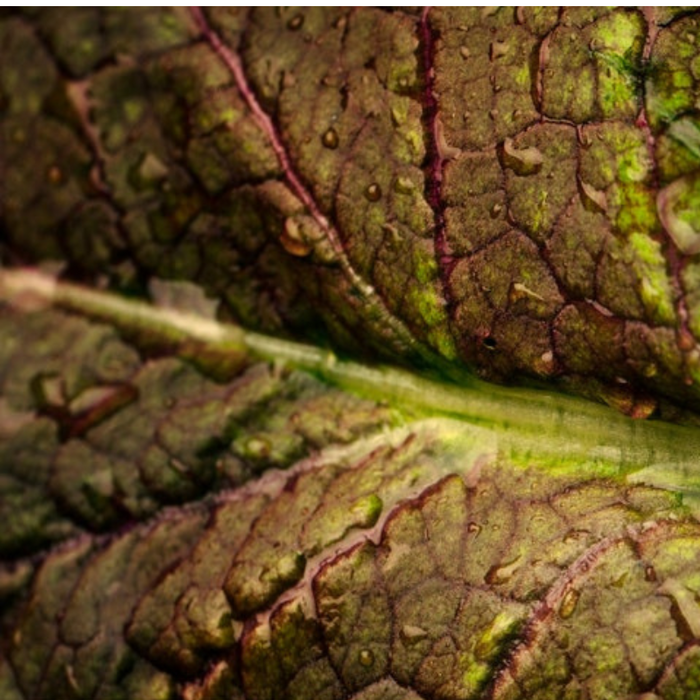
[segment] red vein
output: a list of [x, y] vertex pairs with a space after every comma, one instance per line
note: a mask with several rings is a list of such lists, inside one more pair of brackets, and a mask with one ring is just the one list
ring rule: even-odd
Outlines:
[[294, 193], [304, 204], [317, 222], [330, 236], [336, 233], [332, 231], [327, 219], [320, 211], [311, 195], [305, 187], [293, 168], [284, 145], [281, 140], [271, 119], [261, 106], [248, 83], [239, 56], [225, 45], [219, 35], [211, 28], [199, 7], [192, 7], [190, 10], [194, 19], [205, 38], [230, 71], [247, 105], [267, 137], [284, 172], [284, 176]]
[[444, 360], [434, 352], [416, 339], [402, 321], [389, 311], [373, 286], [361, 277], [353, 267], [346, 254], [337, 231], [322, 212], [294, 169], [286, 149], [272, 121], [259, 102], [247, 80], [243, 66], [239, 56], [227, 46], [219, 35], [210, 25], [200, 8], [194, 7], [189, 9], [204, 38], [230, 71], [239, 90], [257, 123], [267, 136], [282, 169], [285, 181], [327, 236], [341, 270], [350, 283], [359, 294], [363, 302], [374, 310], [379, 319], [374, 322], [381, 331], [380, 336], [386, 337], [386, 330], [390, 331], [402, 349], [412, 348], [422, 357], [439, 366], [444, 364]]
[[436, 228], [434, 242], [439, 265], [441, 269], [450, 263], [451, 259], [447, 252], [444, 213], [441, 196], [444, 164], [446, 160], [440, 150], [440, 142], [444, 140], [438, 116], [438, 105], [435, 93], [434, 38], [428, 19], [431, 7], [425, 7], [422, 13], [420, 23], [420, 31], [423, 48], [423, 68], [425, 77], [424, 106], [429, 135], [428, 151], [427, 198], [435, 216]]

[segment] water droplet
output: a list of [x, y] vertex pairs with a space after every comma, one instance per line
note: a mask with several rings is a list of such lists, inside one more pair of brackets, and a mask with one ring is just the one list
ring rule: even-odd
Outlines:
[[587, 149], [592, 145], [592, 140], [588, 130], [584, 129], [581, 125], [577, 125], [576, 129], [577, 139], [582, 148]]
[[667, 233], [681, 252], [686, 255], [693, 255], [700, 252], [700, 218], [697, 211], [698, 192], [700, 188], [700, 178], [681, 177], [660, 191], [657, 196], [657, 211], [662, 224]]
[[365, 190], [365, 196], [367, 200], [371, 202], [375, 202], [379, 200], [382, 195], [382, 191], [380, 186], [376, 183], [371, 183]]
[[297, 14], [287, 22], [287, 27], [289, 30], [296, 31], [302, 27], [304, 23], [304, 14]]
[[188, 471], [187, 465], [179, 459], [173, 457], [168, 460], [168, 465], [175, 471], [181, 474], [186, 474]]
[[509, 302], [514, 303], [522, 299], [532, 299], [538, 301], [545, 302], [544, 298], [521, 282], [513, 282], [510, 287], [509, 292]]
[[521, 148], [516, 147], [512, 139], [506, 138], [503, 145], [503, 157], [504, 165], [512, 170], [518, 175], [523, 176], [534, 174], [540, 171], [543, 162], [543, 156], [540, 150], [533, 146]]
[[309, 255], [314, 249], [317, 243], [324, 238], [324, 233], [317, 222], [312, 217], [299, 215], [286, 218], [285, 222], [283, 232], [279, 240], [287, 252], [298, 257], [304, 257]]
[[696, 343], [694, 338], [692, 334], [688, 329], [684, 328], [680, 328], [677, 332], [676, 337], [676, 341], [679, 349], [684, 352], [689, 352], [695, 347]]
[[63, 174], [61, 170], [57, 165], [54, 165], [49, 168], [48, 173], [48, 178], [49, 182], [53, 185], [59, 185], [63, 180]]
[[245, 441], [244, 448], [245, 456], [258, 459], [268, 457], [271, 451], [271, 446], [268, 440], [257, 436], [254, 436]]
[[488, 336], [482, 339], [482, 344], [486, 349], [491, 351], [495, 351], [497, 344], [496, 340], [492, 336]]
[[654, 377], [658, 373], [658, 369], [656, 363], [649, 363], [643, 367], [642, 372], [643, 376], [650, 378]]
[[500, 585], [508, 582], [512, 577], [519, 567], [521, 562], [522, 556], [517, 556], [516, 558], [508, 562], [492, 566], [485, 575], [485, 582], [490, 585]]
[[145, 183], [155, 183], [164, 180], [168, 174], [168, 167], [158, 156], [150, 152], [144, 155], [139, 164], [138, 171], [139, 178]]
[[404, 111], [400, 109], [395, 106], [392, 106], [390, 111], [392, 122], [395, 127], [398, 127], [405, 123], [406, 115]]
[[396, 225], [385, 223], [382, 226], [382, 230], [389, 235], [388, 241], [390, 245], [394, 246], [400, 244], [402, 240], [402, 236], [400, 231]]
[[322, 142], [323, 146], [329, 149], [333, 150], [337, 148], [339, 144], [339, 139], [338, 135], [336, 131], [333, 127], [329, 127], [325, 132], [322, 137]]
[[564, 595], [559, 608], [559, 615], [561, 619], [566, 619], [572, 616], [575, 610], [580, 597], [580, 593], [576, 589], [570, 588]]
[[364, 649], [359, 652], [358, 656], [358, 660], [361, 665], [367, 667], [371, 666], [374, 662], [374, 655], [372, 651], [368, 649]]
[[508, 42], [504, 41], [497, 41], [492, 42], [490, 46], [490, 60], [494, 61], [504, 56], [508, 53], [509, 47]]
[[597, 189], [580, 179], [580, 184], [581, 196], [585, 206], [590, 209], [605, 213], [608, 206], [606, 192]]
[[404, 176], [399, 176], [395, 182], [394, 188], [397, 193], [408, 194], [412, 193], [415, 189], [415, 185], [413, 181], [409, 178]]
[[413, 645], [421, 641], [427, 637], [427, 631], [420, 627], [408, 624], [402, 626], [400, 633], [400, 637], [404, 644], [408, 646]]

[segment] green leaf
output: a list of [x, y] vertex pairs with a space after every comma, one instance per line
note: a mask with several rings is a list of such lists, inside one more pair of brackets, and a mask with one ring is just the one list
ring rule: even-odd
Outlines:
[[700, 665], [699, 345], [697, 203], [698, 12], [688, 9], [580, 8], [287, 9], [77, 8], [3, 11], [0, 15], [0, 516], [0, 697], [11, 699], [251, 700], [316, 697], [343, 700], [677, 699], [695, 697]]

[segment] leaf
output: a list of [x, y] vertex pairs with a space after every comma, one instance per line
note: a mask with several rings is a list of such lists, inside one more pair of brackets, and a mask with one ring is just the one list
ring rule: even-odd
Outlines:
[[[696, 111], [697, 12], [682, 9], [480, 8], [383, 11], [365, 8], [104, 9], [8, 10], [0, 16], [2, 175], [0, 266], [0, 495], [0, 695], [4, 698], [243, 698], [499, 698], [682, 698], [694, 693], [698, 668], [700, 535], [697, 468], [698, 334], [694, 233], [697, 160], [691, 133]], [[481, 380], [516, 381], [520, 386], [497, 386]]]

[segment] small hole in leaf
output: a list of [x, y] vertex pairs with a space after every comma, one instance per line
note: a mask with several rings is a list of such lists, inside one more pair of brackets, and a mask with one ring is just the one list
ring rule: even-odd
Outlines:
[[487, 349], [492, 351], [496, 349], [497, 344], [495, 339], [490, 336], [486, 336], [482, 341], [483, 346]]

